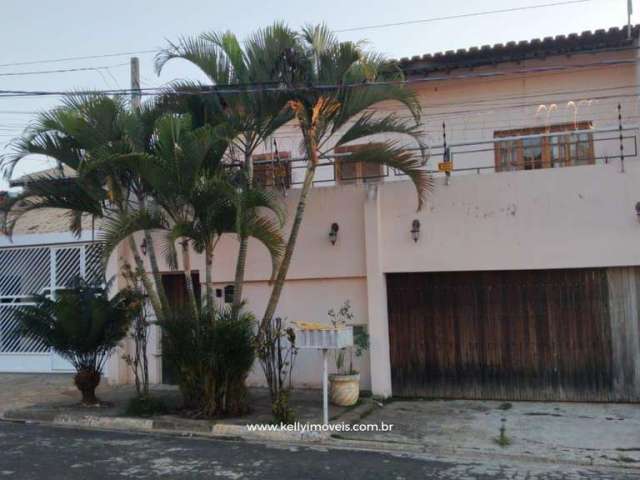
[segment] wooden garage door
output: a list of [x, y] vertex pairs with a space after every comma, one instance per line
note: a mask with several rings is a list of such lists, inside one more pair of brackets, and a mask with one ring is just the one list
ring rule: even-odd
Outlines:
[[403, 396], [492, 399], [605, 401], [611, 399], [613, 381], [607, 274], [605, 269], [575, 270], [466, 272], [389, 274], [387, 279], [393, 394]]

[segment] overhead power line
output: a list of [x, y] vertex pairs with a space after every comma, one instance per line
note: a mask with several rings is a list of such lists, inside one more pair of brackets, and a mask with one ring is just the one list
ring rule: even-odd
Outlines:
[[71, 91], [21, 90], [0, 90], [0, 98], [56, 96], [87, 95], [98, 94], [119, 96], [130, 95], [134, 92], [144, 96], [156, 96], [160, 95], [175, 96], [202, 95], [224, 95], [246, 93], [257, 93], [285, 91], [332, 90], [340, 88], [352, 88], [373, 87], [383, 85], [411, 85], [423, 83], [481, 78], [504, 77], [508, 76], [535, 73], [544, 73], [591, 68], [618, 66], [635, 64], [636, 60], [626, 60], [599, 61], [580, 64], [565, 64], [520, 68], [512, 70], [485, 72], [472, 72], [455, 75], [437, 76], [404, 80], [396, 80], [373, 82], [364, 84], [360, 83], [340, 85], [336, 84], [322, 84], [307, 86], [284, 87], [276, 82], [214, 85], [187, 90], [175, 91], [162, 87], [152, 87], [132, 90], [132, 89], [85, 90]]
[[[525, 6], [481, 11], [452, 15], [399, 22], [345, 28], [334, 30], [335, 33], [340, 33], [408, 25], [462, 19], [471, 17], [484, 16], [524, 11], [591, 2], [594, 0], [565, 0], [563, 1], [554, 2]], [[56, 63], [85, 60], [136, 55], [143, 55], [157, 53], [158, 49], [144, 49], [139, 50], [109, 53], [79, 56], [73, 56], [49, 59], [15, 62], [0, 64], [0, 68], [51, 63]]]
[[39, 75], [46, 74], [66, 73], [71, 72], [91, 71], [102, 70], [107, 70], [113, 68], [124, 66], [128, 66], [130, 63], [121, 63], [113, 65], [106, 66], [84, 67], [73, 68], [37, 71], [13, 72], [0, 73], [0, 77], [11, 76]]
[[[541, 102], [534, 102], [532, 103], [523, 103], [507, 105], [500, 105], [483, 109], [467, 109], [451, 111], [445, 111], [425, 113], [421, 115], [423, 121], [430, 121], [436, 119], [445, 119], [452, 120], [453, 118], [466, 117], [475, 114], [484, 114], [510, 110], [514, 109], [539, 106]], [[640, 97], [640, 93], [637, 92], [633, 93], [622, 93], [594, 96], [589, 98], [589, 100], [614, 100], [618, 101], [621, 99], [632, 98], [636, 98]], [[574, 100], [577, 98], [574, 96], [562, 99], [552, 99], [551, 102], [560, 102]], [[297, 131], [297, 127], [284, 125], [281, 132], [288, 131]], [[400, 115], [396, 118], [403, 119], [410, 119], [414, 117], [406, 115]], [[423, 105], [425, 108], [429, 105]]]
[[391, 23], [379, 24], [333, 30], [337, 33], [342, 33], [356, 31], [377, 29], [418, 24], [460, 19], [472, 17], [483, 16], [532, 10], [568, 5], [586, 3], [594, 0], [567, 0], [563, 1], [533, 5], [500, 9], [481, 11], [452, 15], [415, 20]]
[[101, 58], [105, 58], [146, 54], [155, 53], [159, 50], [156, 49], [149, 49], [143, 50], [122, 52], [102, 54], [83, 56], [64, 57], [62, 58], [38, 60], [34, 61], [14, 62], [10, 63], [0, 64], [0, 67], [2, 67], [32, 65], [50, 63], [58, 63], [63, 62], [85, 60]]
[[[539, 98], [540, 100], [527, 105], [536, 105], [542, 102], [559, 102], [579, 99], [582, 100], [587, 100], [592, 97], [583, 97], [583, 95], [598, 92], [612, 91], [626, 89], [636, 89], [640, 87], [640, 83], [630, 83], [603, 87], [548, 91], [528, 94], [524, 95], [513, 95], [496, 97], [487, 95], [472, 101], [459, 101], [433, 102], [421, 103], [422, 108], [430, 110], [440, 107], [469, 106], [475, 106], [480, 107], [487, 104], [491, 104], [490, 110], [481, 109], [463, 110], [463, 112], [484, 112], [493, 110], [497, 107], [503, 108], [518, 107], [523, 105], [521, 103], [513, 104], [507, 103], [512, 100], [521, 101], [527, 99], [534, 99]], [[43, 112], [42, 110], [0, 110], [0, 115], [35, 115]], [[450, 110], [437, 110], [427, 116], [446, 115], [452, 113]], [[387, 112], [392, 110], [382, 108], [374, 109], [379, 112]], [[561, 95], [570, 95], [569, 97], [559, 98], [552, 98]]]

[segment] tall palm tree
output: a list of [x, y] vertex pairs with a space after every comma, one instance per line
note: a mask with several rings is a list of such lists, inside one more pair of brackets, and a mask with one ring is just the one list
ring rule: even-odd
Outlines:
[[[130, 111], [124, 100], [99, 94], [66, 96], [61, 106], [39, 115], [24, 136], [14, 141], [12, 152], [2, 158], [2, 166], [6, 177], [10, 178], [16, 165], [31, 155], [43, 155], [55, 160], [61, 168], [48, 175], [29, 181], [20, 194], [2, 205], [2, 230], [10, 235], [19, 219], [31, 210], [42, 209], [63, 209], [70, 216], [70, 229], [78, 235], [82, 229], [83, 217], [108, 219], [124, 212], [129, 212], [144, 204], [146, 193], [133, 165], [118, 160], [144, 150], [150, 136], [149, 127], [159, 113], [150, 104], [135, 112]], [[144, 262], [133, 237], [128, 237], [127, 242], [157, 318], [162, 319], [168, 311], [168, 302], [161, 283], [153, 241], [149, 239], [147, 246], [152, 268], [153, 280], [145, 272]], [[75, 173], [68, 176], [62, 166]]]
[[[252, 155], [279, 128], [293, 118], [291, 112], [283, 108], [284, 103], [281, 95], [270, 91], [244, 91], [245, 86], [257, 83], [278, 83], [277, 73], [274, 67], [277, 63], [281, 52], [293, 47], [296, 43], [294, 32], [279, 22], [258, 31], [245, 42], [244, 47], [232, 32], [211, 32], [192, 37], [186, 37], [160, 51], [156, 57], [156, 69], [159, 74], [168, 61], [178, 58], [189, 61], [204, 73], [213, 86], [219, 87], [213, 92], [206, 86], [192, 82], [179, 82], [173, 85], [175, 90], [208, 90], [216, 95], [207, 95], [205, 100], [189, 96], [184, 99], [184, 103], [200, 102], [211, 110], [207, 118], [224, 118], [227, 127], [226, 135], [231, 151], [239, 152], [246, 180], [240, 187], [244, 192], [253, 186], [253, 166]], [[238, 314], [242, 301], [249, 233], [247, 227], [257, 217], [250, 201], [237, 204], [237, 232], [239, 243], [234, 282], [234, 297], [232, 311], [234, 315]], [[231, 87], [232, 92], [225, 93]]]
[[[364, 52], [362, 44], [340, 42], [325, 25], [305, 26], [294, 48], [282, 52], [279, 67], [280, 80], [289, 93], [288, 105], [300, 130], [307, 159], [305, 175], [286, 247], [262, 321], [263, 330], [272, 320], [281, 295], [293, 254], [317, 167], [322, 157], [331, 153], [336, 147], [391, 135], [409, 140], [409, 145], [396, 140], [377, 141], [360, 148], [343, 161], [371, 163], [391, 167], [405, 174], [414, 184], [418, 197], [418, 210], [422, 207], [425, 198], [431, 187], [431, 177], [422, 169], [425, 149], [421, 140], [420, 119], [420, 105], [415, 94], [397, 81], [401, 76], [399, 71], [388, 70], [388, 66], [379, 55]], [[374, 108], [382, 102], [392, 102], [408, 110], [414, 121], [406, 121], [395, 113], [377, 114]]]
[[[190, 115], [168, 114], [157, 119], [154, 137], [155, 146], [141, 158], [135, 160], [139, 174], [153, 200], [153, 205], [148, 208], [140, 208], [131, 215], [125, 213], [108, 222], [105, 228], [107, 250], [111, 250], [123, 239], [138, 231], [160, 229], [166, 232], [165, 248], [169, 265], [177, 269], [177, 258], [176, 243], [180, 243], [185, 281], [192, 311], [196, 314], [199, 306], [191, 276], [191, 246], [196, 252], [205, 254], [206, 306], [213, 308], [213, 256], [216, 245], [224, 233], [235, 232], [242, 227], [248, 237], [254, 237], [265, 245], [272, 257], [274, 264], [278, 262], [282, 252], [283, 242], [280, 231], [284, 213], [278, 200], [272, 193], [256, 188], [239, 188], [239, 182], [221, 161], [226, 146], [212, 125], [195, 126]], [[256, 213], [250, 216], [245, 215], [239, 227], [237, 221], [239, 209]], [[266, 209], [273, 213], [270, 217], [263, 214]]]

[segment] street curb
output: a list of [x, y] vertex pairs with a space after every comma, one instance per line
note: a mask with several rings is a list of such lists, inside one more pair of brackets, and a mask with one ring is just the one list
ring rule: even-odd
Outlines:
[[124, 417], [104, 417], [85, 415], [80, 417], [66, 414], [55, 415], [52, 423], [57, 425], [68, 426], [74, 426], [92, 428], [100, 428], [118, 430], [126, 430], [149, 431], [153, 429], [153, 420], [149, 419], [143, 419]]
[[320, 443], [330, 439], [330, 432], [319, 432], [257, 431], [249, 431], [246, 425], [218, 423], [213, 424], [185, 419], [171, 418], [144, 419], [129, 417], [58, 414], [54, 412], [43, 410], [26, 411], [22, 410], [8, 410], [2, 416], [2, 420], [28, 423], [49, 424], [61, 426], [150, 433], [154, 432], [174, 434], [184, 436], [195, 436], [253, 441], [264, 441], [306, 443]]
[[[72, 415], [43, 410], [7, 410], [0, 417], [3, 421], [105, 430], [124, 431], [135, 433], [152, 433], [253, 442], [269, 442], [314, 445], [331, 448], [366, 451], [381, 453], [424, 456], [435, 459], [463, 458], [469, 460], [517, 461], [530, 463], [562, 465], [601, 469], [618, 469], [624, 471], [638, 471], [640, 466], [598, 461], [592, 462], [522, 454], [502, 453], [454, 448], [446, 449], [423, 444], [403, 442], [386, 442], [352, 439], [328, 432], [250, 431], [243, 425], [220, 423], [212, 423], [172, 417], [162, 417], [151, 419], [145, 419], [129, 417], [104, 417], [89, 415]], [[376, 408], [375, 404], [367, 403], [347, 412], [335, 421], [353, 424]]]

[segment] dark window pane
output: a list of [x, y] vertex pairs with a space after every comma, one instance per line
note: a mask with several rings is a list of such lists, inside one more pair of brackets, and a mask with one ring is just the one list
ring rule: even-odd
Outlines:
[[234, 286], [232, 285], [226, 285], [224, 289], [224, 302], [227, 303], [233, 303], [234, 291]]
[[543, 168], [542, 155], [543, 147], [542, 138], [526, 138], [522, 140], [523, 148], [523, 157], [524, 169], [528, 170], [533, 169], [538, 169]]
[[339, 180], [355, 180], [357, 177], [357, 162], [353, 162], [345, 160], [339, 160], [339, 173], [340, 171]]

